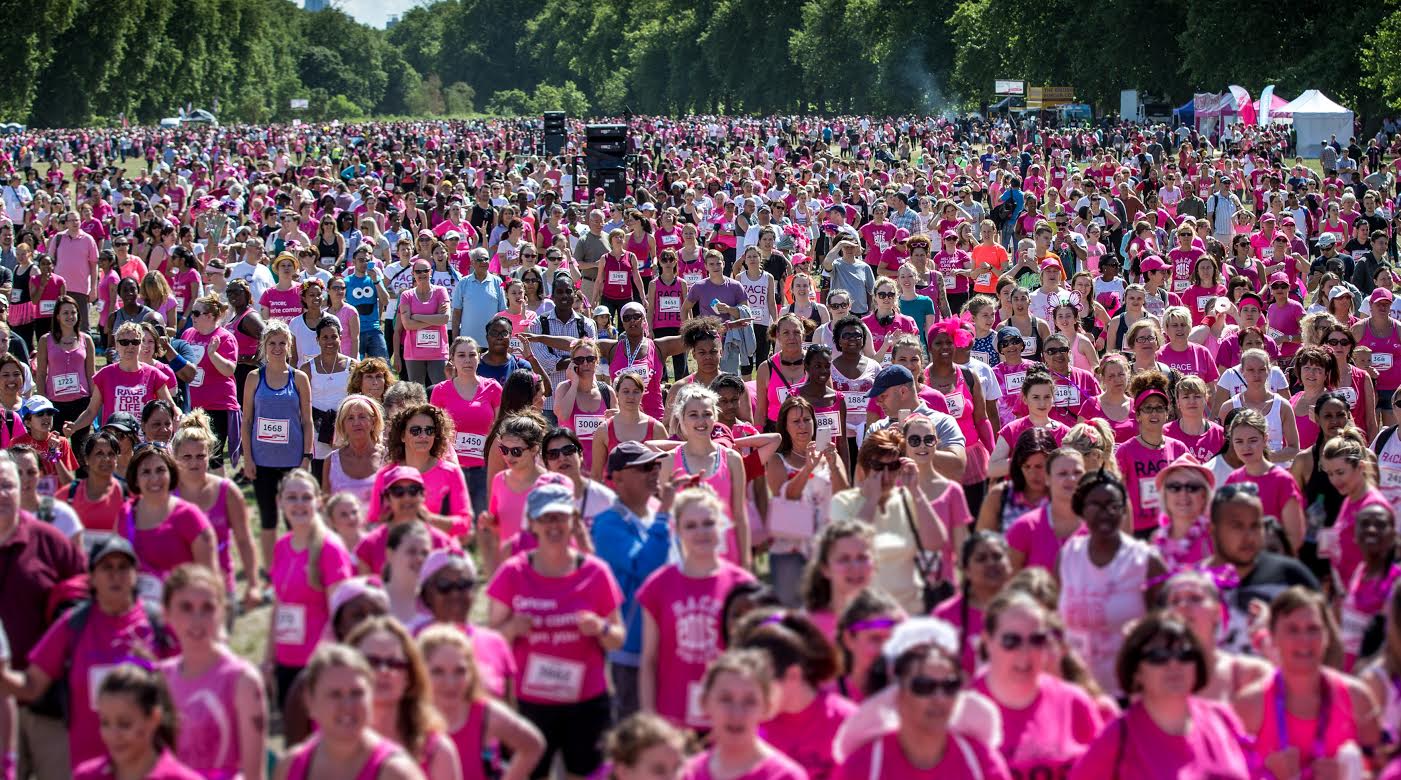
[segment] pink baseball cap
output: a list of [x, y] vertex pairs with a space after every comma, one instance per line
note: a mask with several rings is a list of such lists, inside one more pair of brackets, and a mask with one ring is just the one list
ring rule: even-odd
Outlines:
[[385, 474], [382, 483], [386, 489], [396, 483], [406, 481], [423, 486], [424, 481], [420, 472], [416, 468], [401, 465], [390, 468]]
[[1162, 259], [1156, 256], [1149, 256], [1141, 261], [1140, 266], [1140, 271], [1145, 274], [1151, 272], [1166, 269], [1168, 266]]

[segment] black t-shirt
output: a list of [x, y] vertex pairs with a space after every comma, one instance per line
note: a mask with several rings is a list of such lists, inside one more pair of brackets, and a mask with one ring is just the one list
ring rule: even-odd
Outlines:
[[474, 203], [469, 214], [469, 223], [477, 230], [481, 240], [485, 243], [491, 232], [495, 216], [495, 210], [492, 206], [483, 207]]
[[1229, 622], [1219, 645], [1223, 650], [1253, 654], [1248, 635], [1249, 615], [1249, 603], [1258, 600], [1267, 604], [1276, 596], [1289, 587], [1300, 585], [1317, 592], [1320, 588], [1317, 578], [1297, 559], [1262, 551], [1252, 571], [1235, 587], [1223, 590], [1229, 613]]

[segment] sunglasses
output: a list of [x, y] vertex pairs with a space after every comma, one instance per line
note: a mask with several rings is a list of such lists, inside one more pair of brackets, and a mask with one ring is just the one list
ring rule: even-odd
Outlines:
[[411, 484], [406, 485], [395, 485], [388, 487], [386, 491], [392, 498], [402, 498], [408, 496], [418, 496], [423, 494], [424, 490], [423, 485]]
[[891, 461], [878, 461], [870, 465], [870, 470], [877, 472], [882, 471], [896, 471], [903, 465], [899, 459]]
[[1197, 663], [1201, 658], [1200, 651], [1189, 646], [1184, 645], [1176, 647], [1169, 647], [1161, 646], [1143, 651], [1142, 661], [1154, 666], [1162, 666], [1174, 660], [1183, 663]]
[[1050, 348], [1046, 348], [1042, 351], [1047, 355], [1064, 355], [1069, 354], [1070, 350], [1068, 347], [1054, 347]]
[[444, 595], [448, 595], [457, 592], [467, 593], [471, 591], [477, 584], [475, 580], [469, 579], [462, 579], [446, 582], [439, 582], [433, 586], [437, 592]]
[[626, 323], [636, 321], [643, 319], [643, 315], [636, 312], [621, 316], [622, 322]]
[[545, 450], [544, 455], [547, 461], [558, 459], [564, 457], [569, 457], [581, 452], [581, 448], [572, 444], [568, 444], [561, 447]]
[[407, 432], [412, 436], [436, 436], [438, 428], [432, 425], [424, 426], [415, 425], [407, 428]]
[[531, 254], [522, 253], [521, 256], [522, 259], [534, 259], [538, 258], [538, 254], [530, 253]]
[[878, 298], [883, 299], [892, 299], [896, 297], [896, 293], [891, 291], [883, 291], [876, 294]]
[[1345, 339], [1326, 339], [1325, 344], [1329, 346], [1334, 346], [1347, 347], [1352, 345], [1352, 341]]
[[846, 309], [850, 308], [851, 304], [849, 301], [844, 301], [840, 302], [832, 302], [827, 305], [831, 309]]
[[213, 312], [203, 309], [194, 309], [190, 311], [192, 317], [198, 317], [210, 314]]
[[397, 671], [401, 672], [406, 671], [410, 668], [410, 664], [407, 660], [367, 654], [362, 654], [368, 666], [377, 671]]
[[503, 456], [508, 456], [517, 458], [522, 457], [525, 453], [529, 451], [530, 447], [509, 447], [498, 443], [498, 449]]
[[571, 359], [575, 366], [592, 365], [597, 363], [598, 359], [596, 356], [576, 356]]
[[954, 697], [959, 693], [963, 685], [962, 677], [954, 677], [939, 679], [921, 675], [911, 678], [905, 685], [906, 690], [913, 695], [922, 698], [932, 696], [938, 692], [947, 697]]
[[1016, 651], [1024, 645], [1033, 649], [1045, 649], [1050, 643], [1050, 634], [1046, 632], [1033, 632], [1025, 635], [1013, 633], [1004, 633], [998, 639], [998, 643], [1005, 651]]
[[937, 445], [939, 440], [937, 434], [929, 434], [927, 435], [911, 435], [906, 437], [906, 443], [912, 447], [933, 447]]
[[1207, 489], [1205, 485], [1193, 482], [1194, 483], [1168, 483], [1164, 485], [1164, 490], [1170, 493], [1181, 493], [1198, 494], [1203, 492]]
[[127, 346], [127, 347], [140, 345], [140, 339], [118, 339], [116, 343], [120, 346]]
[[432, 271], [425, 269], [419, 270], [417, 269], [413, 271], [413, 276], [422, 275], [429, 275]]

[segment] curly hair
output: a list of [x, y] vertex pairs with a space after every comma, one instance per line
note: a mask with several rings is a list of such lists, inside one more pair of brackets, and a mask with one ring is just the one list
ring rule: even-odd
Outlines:
[[348, 380], [347, 394], [363, 394], [363, 381], [365, 376], [373, 374], [383, 374], [386, 378], [385, 385], [386, 389], [397, 381], [388, 363], [382, 358], [372, 357], [361, 361], [352, 367]]
[[387, 444], [389, 461], [402, 464], [406, 458], [406, 448], [403, 440], [411, 419], [420, 415], [430, 417], [437, 428], [430, 454], [434, 458], [442, 458], [454, 436], [454, 428], [450, 419], [442, 409], [431, 404], [415, 404], [404, 408], [395, 415], [390, 425]]

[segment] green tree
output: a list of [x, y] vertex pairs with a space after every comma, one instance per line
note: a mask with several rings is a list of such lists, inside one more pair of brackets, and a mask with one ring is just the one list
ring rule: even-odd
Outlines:
[[502, 116], [519, 116], [534, 112], [530, 97], [524, 91], [517, 89], [501, 90], [493, 95], [486, 104], [486, 113]]
[[455, 82], [447, 87], [443, 92], [444, 106], [446, 113], [454, 115], [461, 115], [473, 113], [474, 108], [475, 90], [469, 85], [463, 82]]

